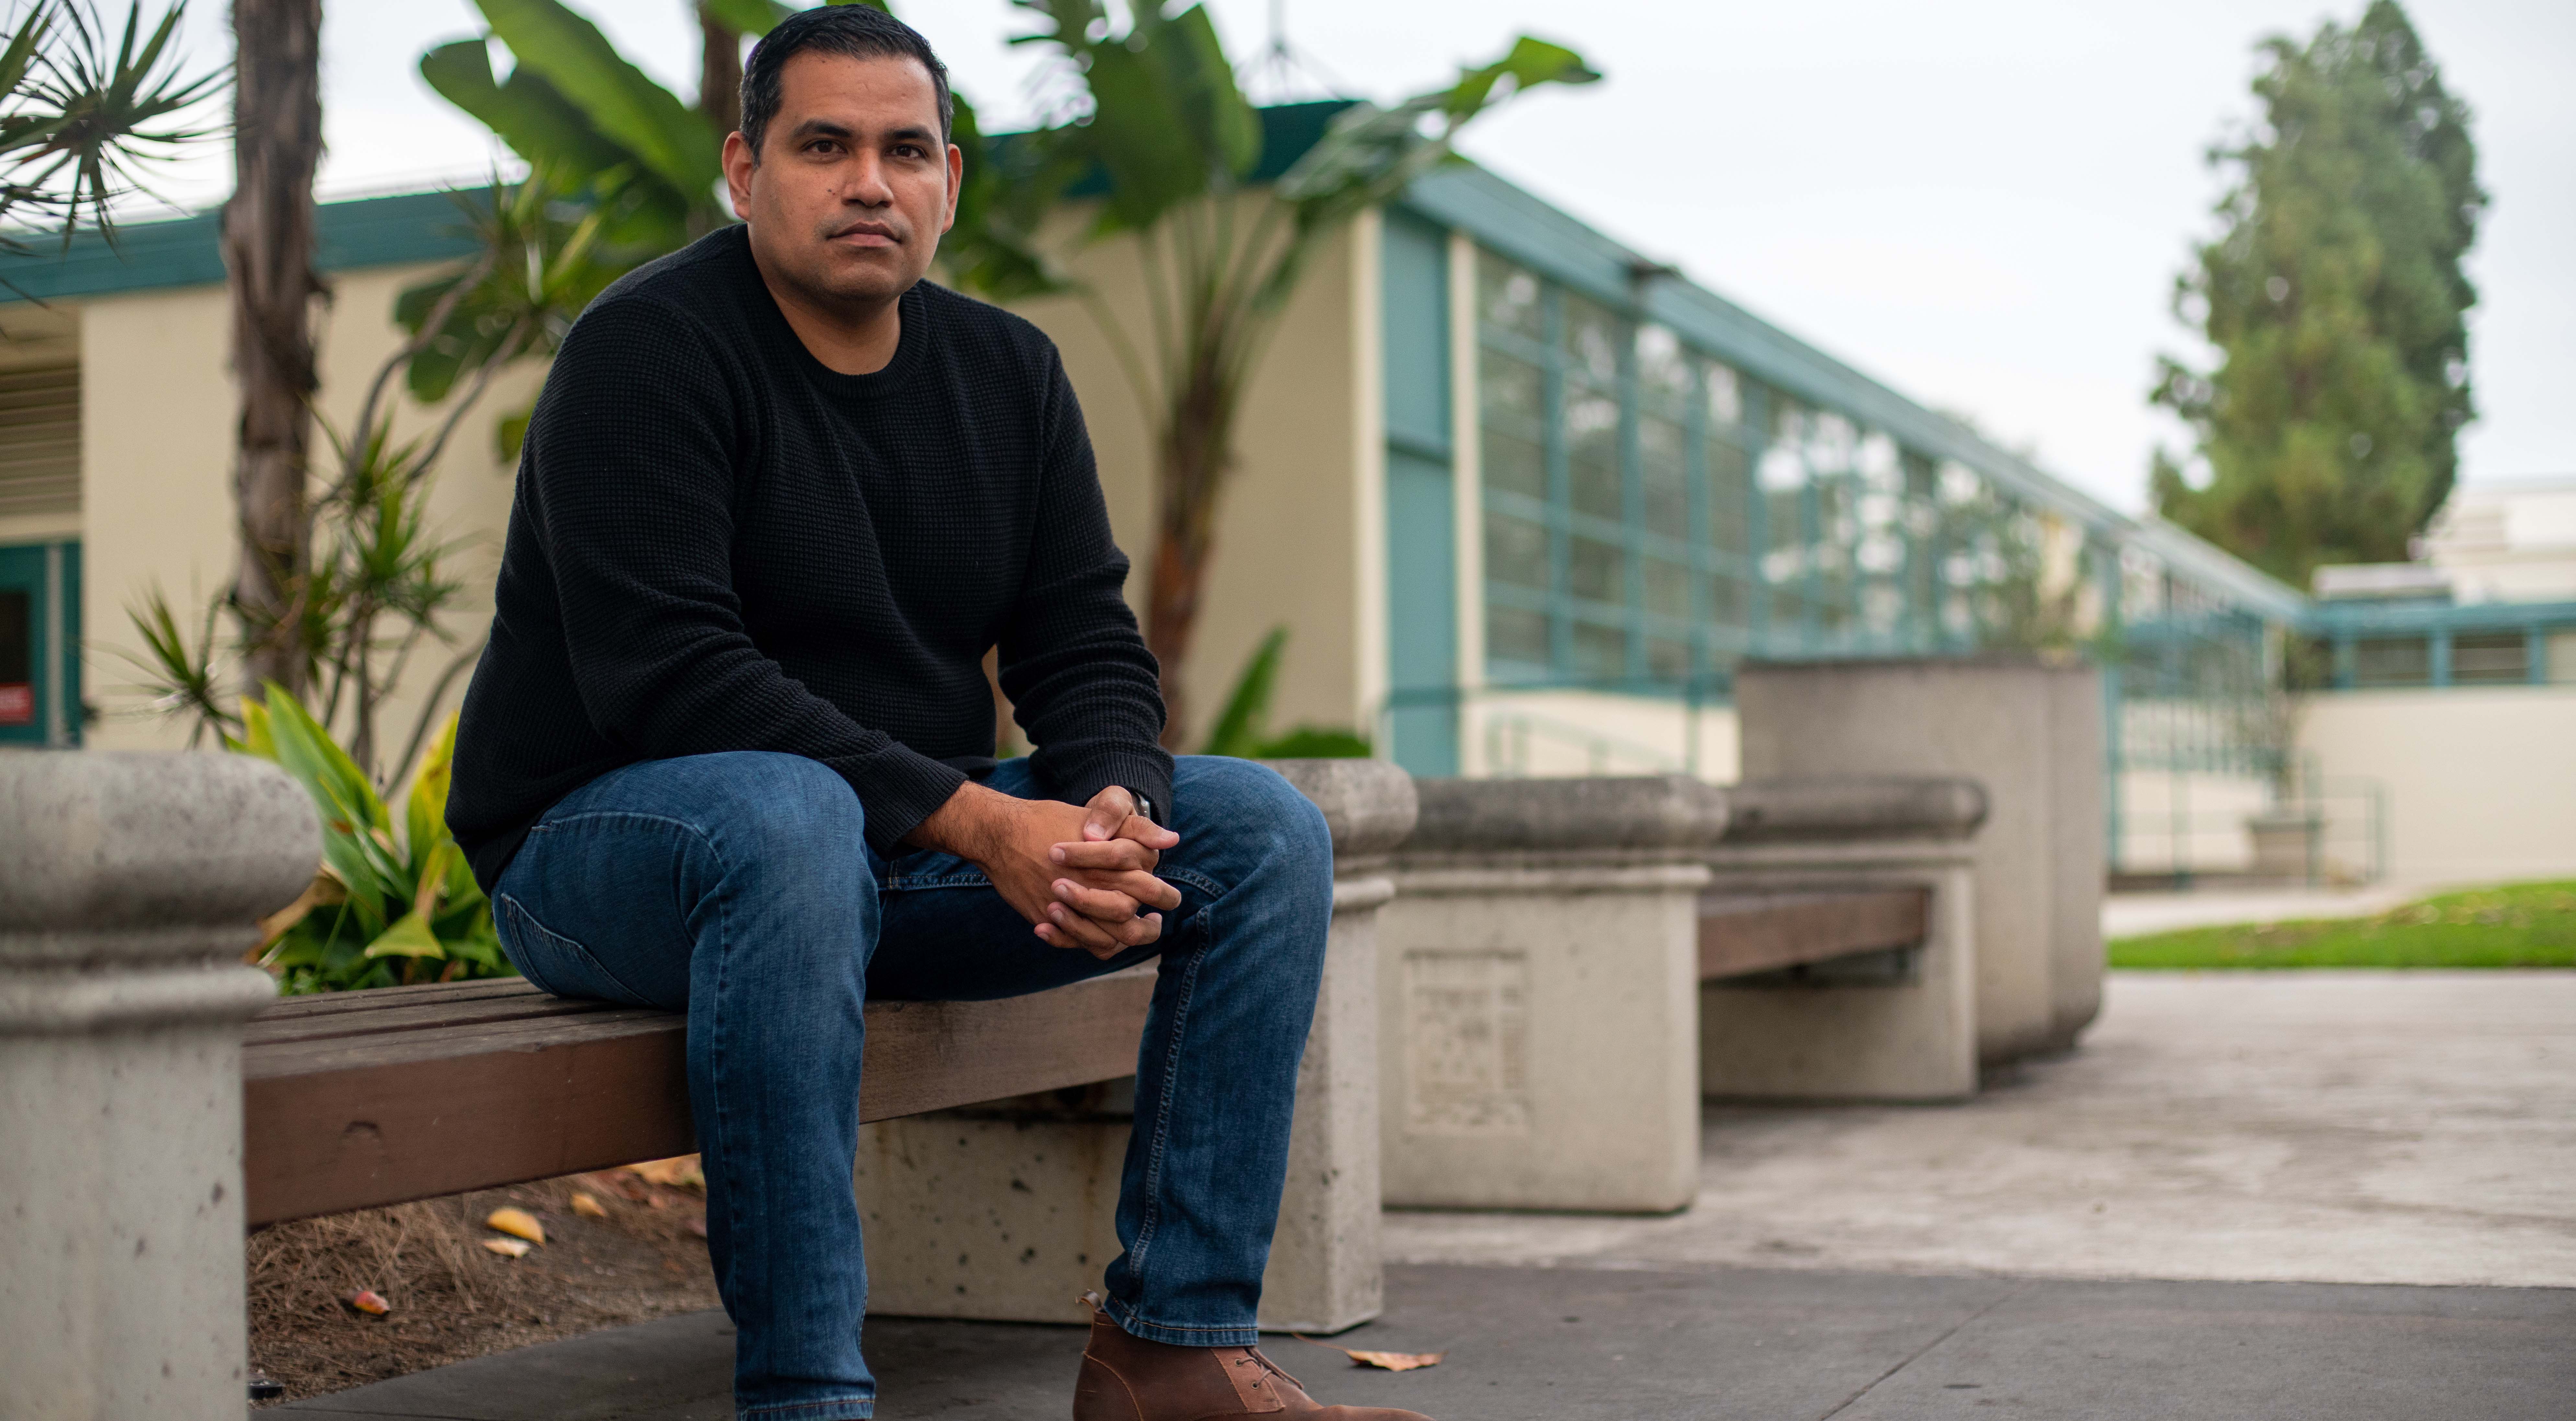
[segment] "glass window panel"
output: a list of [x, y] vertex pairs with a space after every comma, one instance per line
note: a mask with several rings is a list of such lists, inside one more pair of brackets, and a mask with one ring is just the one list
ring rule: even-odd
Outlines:
[[1564, 341], [1569, 369], [1606, 386], [1614, 383], [1619, 373], [1620, 359], [1630, 340], [1630, 328], [1604, 308], [1582, 297], [1569, 295], [1564, 298]]
[[1740, 555], [1750, 552], [1749, 512], [1751, 495], [1748, 462], [1744, 451], [1731, 442], [1712, 438], [1705, 445], [1710, 505], [1709, 541], [1713, 547]]
[[2519, 684], [2528, 680], [2528, 640], [2524, 633], [2516, 631], [2504, 633], [2460, 633], [2453, 636], [2451, 676], [2454, 682], [2462, 684]]
[[1894, 638], [1903, 625], [1905, 610], [1905, 597], [1901, 588], [1892, 581], [1874, 580], [1862, 587], [1861, 612], [1865, 629], [1875, 637], [1888, 640]]
[[1569, 578], [1572, 595], [1594, 601], [1617, 604], [1625, 602], [1624, 555], [1618, 545], [1577, 535], [1571, 539], [1569, 550]]
[[1542, 499], [1548, 494], [1543, 441], [1544, 381], [1537, 366], [1488, 349], [1481, 355], [1479, 384], [1482, 436], [1482, 476], [1485, 486]]
[[2430, 646], [2427, 637], [2362, 638], [2355, 642], [2355, 685], [2363, 687], [2396, 687], [2429, 685], [2430, 679]]
[[1749, 628], [1751, 619], [1751, 603], [1747, 585], [1736, 577], [1719, 574], [1706, 579], [1710, 622], [1715, 625], [1738, 629]]
[[1828, 411], [1813, 415], [1808, 424], [1809, 436], [1807, 443], [1810, 468], [1820, 472], [1844, 473], [1854, 469], [1857, 456], [1857, 433], [1851, 421], [1839, 413]]
[[[1801, 490], [1791, 487], [1767, 491], [1765, 498], [1765, 519], [1770, 545], [1775, 554], [1785, 550], [1793, 554], [1805, 544], [1803, 517], [1804, 502]], [[1781, 579], [1769, 571], [1772, 559], [1766, 559], [1766, 577], [1775, 582]], [[1792, 568], [1798, 564], [1793, 555]]]
[[1687, 432], [1681, 424], [1648, 415], [1639, 420], [1640, 471], [1647, 531], [1678, 539], [1688, 538], [1690, 510], [1686, 460]]
[[1646, 645], [1648, 673], [1655, 681], [1676, 682], [1686, 679], [1689, 675], [1691, 659], [1689, 646], [1686, 642], [1664, 638], [1650, 638]]
[[1576, 675], [1585, 681], [1616, 681], [1626, 679], [1627, 635], [1623, 630], [1578, 622], [1572, 631]]
[[1551, 663], [1548, 620], [1544, 615], [1527, 609], [1488, 604], [1486, 638], [1489, 659], [1545, 666]]
[[1624, 516], [1619, 453], [1619, 407], [1616, 398], [1569, 387], [1564, 416], [1571, 482], [1570, 497], [1575, 510], [1600, 518], [1617, 520]]
[[1861, 440], [1856, 453], [1855, 465], [1872, 489], [1892, 493], [1901, 487], [1902, 480], [1898, 448], [1893, 439], [1883, 433], [1872, 432]]
[[1496, 510], [1486, 511], [1486, 575], [1490, 580], [1545, 591], [1550, 587], [1548, 535], [1543, 525]]
[[1681, 619], [1692, 616], [1691, 580], [1688, 568], [1681, 564], [1648, 555], [1643, 564], [1646, 610], [1657, 615]]
[[1640, 330], [1637, 343], [1638, 376], [1641, 395], [1648, 409], [1662, 411], [1676, 419], [1685, 418], [1694, 372], [1678, 339], [1669, 329], [1649, 324]]
[[1710, 423], [1715, 427], [1726, 428], [1740, 425], [1743, 419], [1745, 404], [1741, 378], [1734, 369], [1723, 364], [1712, 363], [1706, 369], [1705, 379]]
[[1480, 315], [1484, 322], [1534, 340], [1544, 340], [1544, 325], [1540, 302], [1540, 285], [1535, 275], [1489, 252], [1480, 251], [1478, 265]]

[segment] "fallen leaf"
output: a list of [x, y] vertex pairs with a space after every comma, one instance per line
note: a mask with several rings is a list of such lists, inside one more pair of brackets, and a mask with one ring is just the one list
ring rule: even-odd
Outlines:
[[530, 1244], [543, 1245], [546, 1241], [542, 1227], [536, 1218], [521, 1209], [505, 1207], [494, 1211], [485, 1221], [488, 1228], [526, 1240]]
[[362, 1289], [344, 1299], [347, 1305], [356, 1311], [381, 1317], [390, 1311], [390, 1304], [381, 1294], [371, 1289]]
[[586, 1193], [575, 1192], [570, 1195], [570, 1208], [574, 1214], [585, 1217], [603, 1219], [608, 1217], [608, 1212], [599, 1200]]
[[531, 1249], [532, 1245], [525, 1241], [513, 1238], [487, 1238], [482, 1241], [482, 1246], [493, 1253], [514, 1259], [524, 1257]]
[[708, 1235], [708, 1227], [703, 1214], [697, 1214], [690, 1217], [684, 1221], [684, 1226], [691, 1234], [705, 1239]]
[[1312, 1345], [1339, 1352], [1350, 1358], [1354, 1366], [1400, 1372], [1426, 1368], [1439, 1364], [1446, 1356], [1446, 1352], [1420, 1353], [1405, 1353], [1344, 1348], [1292, 1333], [1299, 1340]]
[[704, 1187], [705, 1182], [699, 1155], [688, 1155], [630, 1164], [622, 1168], [650, 1182], [668, 1187]]
[[1406, 1353], [1336, 1348], [1345, 1352], [1356, 1366], [1401, 1372], [1438, 1365], [1445, 1357], [1445, 1352], [1423, 1353]]

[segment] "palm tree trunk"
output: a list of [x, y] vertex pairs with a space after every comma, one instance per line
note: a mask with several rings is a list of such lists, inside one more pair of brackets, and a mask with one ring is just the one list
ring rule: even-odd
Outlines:
[[1184, 676], [1212, 558], [1214, 522], [1220, 481], [1231, 462], [1231, 425], [1239, 392], [1215, 367], [1215, 360], [1203, 357], [1173, 401], [1160, 452], [1157, 544], [1150, 576], [1145, 631], [1148, 648], [1157, 659], [1167, 719], [1162, 738], [1165, 747], [1180, 750], [1189, 726]]
[[321, 0], [233, 0], [236, 46], [236, 191], [222, 212], [222, 247], [232, 303], [232, 356], [240, 397], [235, 480], [241, 556], [233, 603], [243, 631], [245, 680], [250, 691], [272, 679], [301, 695], [305, 688], [301, 601], [312, 559], [307, 483], [312, 397], [318, 388], [314, 330], [317, 299], [328, 294], [314, 267], [315, 237], [312, 187], [322, 145], [318, 66]]
[[743, 76], [740, 33], [719, 21], [703, 3], [697, 9], [702, 32], [702, 60], [698, 106], [720, 137], [740, 127], [740, 89]]

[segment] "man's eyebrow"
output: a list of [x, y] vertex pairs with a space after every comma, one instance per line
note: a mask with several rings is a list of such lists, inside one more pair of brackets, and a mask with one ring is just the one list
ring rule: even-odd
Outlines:
[[[857, 136], [857, 130], [845, 123], [825, 118], [809, 118], [797, 124], [790, 135], [794, 138], [827, 137], [847, 140]], [[932, 137], [933, 129], [922, 125], [909, 125], [886, 132], [883, 141], [925, 141]]]

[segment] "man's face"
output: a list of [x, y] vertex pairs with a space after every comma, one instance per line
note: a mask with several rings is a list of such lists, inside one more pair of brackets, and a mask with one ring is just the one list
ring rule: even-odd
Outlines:
[[750, 224], [750, 239], [765, 274], [790, 283], [815, 303], [878, 305], [896, 298], [925, 275], [954, 216], [963, 155], [943, 142], [933, 81], [927, 69], [914, 59], [848, 56], [808, 51], [790, 58], [781, 72], [781, 103], [766, 129], [758, 164], [740, 133], [728, 137], [723, 160], [735, 209]]

